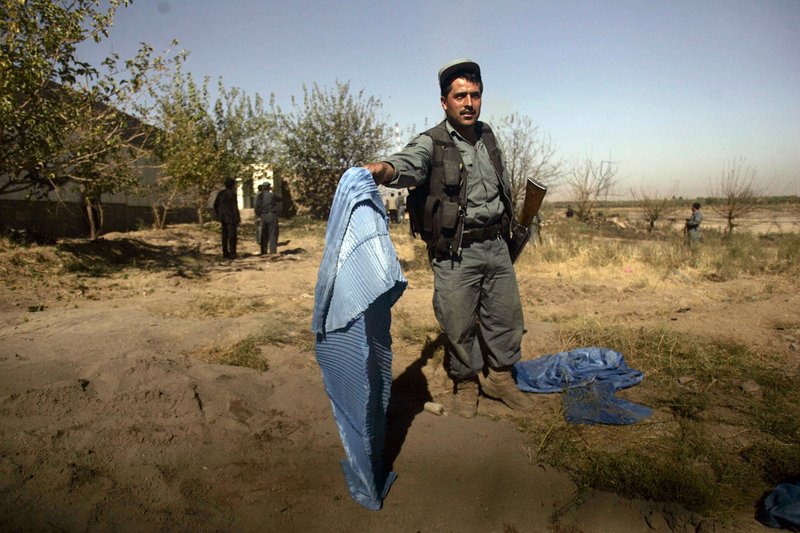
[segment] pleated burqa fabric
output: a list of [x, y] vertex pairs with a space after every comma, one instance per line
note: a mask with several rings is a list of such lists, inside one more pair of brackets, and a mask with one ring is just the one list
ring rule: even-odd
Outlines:
[[621, 425], [632, 424], [650, 416], [653, 412], [650, 408], [615, 396], [617, 391], [636, 385], [644, 379], [644, 373], [629, 367], [622, 354], [604, 347], [585, 347], [566, 352], [546, 355], [536, 359], [517, 362], [514, 366], [515, 378], [519, 389], [526, 392], [547, 393], [565, 391], [562, 401], [567, 422], [577, 424], [612, 424]]
[[383, 469], [383, 456], [386, 428], [386, 416], [391, 390], [391, 307], [401, 295], [407, 284], [389, 236], [387, 214], [371, 174], [363, 168], [351, 168], [342, 175], [332, 205], [326, 233], [326, 244], [317, 280], [312, 328], [316, 335], [316, 355], [346, 455], [342, 465], [350, 494], [358, 503], [372, 510], [380, 509], [385, 496], [396, 475]]

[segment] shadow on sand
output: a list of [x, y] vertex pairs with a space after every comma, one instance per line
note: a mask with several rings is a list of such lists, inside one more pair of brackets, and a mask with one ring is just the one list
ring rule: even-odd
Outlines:
[[394, 461], [399, 454], [406, 437], [415, 417], [424, 410], [424, 404], [432, 400], [428, 385], [428, 381], [422, 370], [428, 363], [436, 352], [444, 346], [446, 336], [441, 332], [436, 339], [427, 341], [423, 347], [419, 358], [410, 365], [393, 381], [390, 401], [388, 411], [388, 424], [384, 452], [384, 465], [387, 470], [392, 470]]
[[73, 241], [58, 243], [58, 249], [71, 254], [75, 257], [77, 263], [72, 266], [72, 271], [81, 271], [83, 266], [88, 273], [98, 273], [104, 271], [117, 271], [125, 268], [134, 267], [152, 270], [168, 270], [180, 268], [186, 268], [202, 259], [211, 257], [203, 255], [196, 247], [182, 246], [159, 245], [133, 238], [126, 238], [109, 240], [103, 238], [91, 241]]
[[[241, 261], [258, 255], [247, 253], [239, 254], [237, 259], [224, 259], [219, 252], [210, 253], [202, 251], [198, 245], [157, 244], [134, 238], [125, 238], [105, 239], [101, 238], [92, 241], [84, 240], [59, 242], [56, 248], [73, 256], [67, 267], [70, 272], [92, 276], [100, 277], [131, 268], [155, 272], [171, 272], [175, 276], [190, 278], [203, 277], [209, 268], [226, 267], [233, 267], [237, 270], [251, 268], [256, 269], [260, 268], [257, 262]], [[292, 254], [298, 254], [303, 252], [293, 250]]]

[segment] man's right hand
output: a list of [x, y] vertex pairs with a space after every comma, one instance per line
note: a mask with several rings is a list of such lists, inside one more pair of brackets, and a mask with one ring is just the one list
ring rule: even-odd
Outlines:
[[393, 167], [387, 163], [383, 162], [378, 162], [374, 163], [369, 163], [364, 166], [372, 175], [377, 185], [380, 185], [390, 180], [394, 177], [395, 172]]

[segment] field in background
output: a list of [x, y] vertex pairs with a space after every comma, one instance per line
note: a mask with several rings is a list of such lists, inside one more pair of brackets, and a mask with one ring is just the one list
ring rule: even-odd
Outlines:
[[[797, 198], [785, 197], [766, 198], [764, 204], [742, 218], [738, 230], [759, 235], [777, 233], [800, 233], [800, 203]], [[632, 201], [601, 202], [593, 213], [606, 220], [621, 220], [632, 227], [646, 230], [642, 208]], [[691, 215], [690, 207], [694, 200], [671, 200], [656, 224], [656, 228], [662, 231], [683, 231], [685, 219]], [[715, 203], [712, 198], [710, 205], [700, 198], [704, 220], [701, 228], [708, 230], [722, 232], [727, 228], [727, 223], [723, 216], [715, 209]], [[543, 212], [546, 221], [563, 217], [569, 202], [557, 202], [545, 205]]]

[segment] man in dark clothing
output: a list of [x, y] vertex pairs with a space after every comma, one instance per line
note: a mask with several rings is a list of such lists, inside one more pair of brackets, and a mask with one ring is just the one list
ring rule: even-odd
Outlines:
[[281, 197], [271, 191], [271, 184], [268, 182], [263, 184], [263, 188], [256, 199], [254, 209], [256, 216], [260, 218], [261, 222], [261, 238], [260, 243], [261, 255], [277, 253], [277, 244], [279, 228], [278, 220], [278, 216], [281, 206]]
[[[256, 212], [255, 217], [255, 237], [256, 243], [260, 245], [261, 241], [261, 225], [262, 221]], [[258, 192], [256, 199], [263, 189], [264, 185], [260, 183], [257, 188]], [[254, 211], [255, 214], [255, 208]]]
[[214, 209], [217, 220], [221, 223], [223, 257], [233, 259], [237, 257], [237, 227], [241, 222], [236, 193], [236, 180], [228, 177], [225, 181], [225, 188], [217, 194], [214, 203]]
[[420, 232], [427, 242], [434, 279], [434, 308], [436, 316], [449, 341], [450, 361], [448, 372], [453, 381], [452, 409], [464, 417], [476, 416], [479, 390], [486, 396], [501, 401], [513, 409], [526, 410], [532, 407], [532, 400], [518, 389], [512, 375], [512, 365], [520, 360], [523, 329], [523, 316], [516, 277], [505, 240], [512, 214], [509, 180], [490, 127], [479, 121], [483, 89], [479, 65], [467, 59], [450, 62], [439, 71], [441, 102], [446, 118], [441, 124], [416, 137], [401, 151], [382, 161], [365, 165], [377, 183], [396, 188], [413, 187], [418, 191], [428, 191], [424, 202], [423, 223], [415, 222], [414, 210], [409, 211], [412, 227], [425, 228]]

